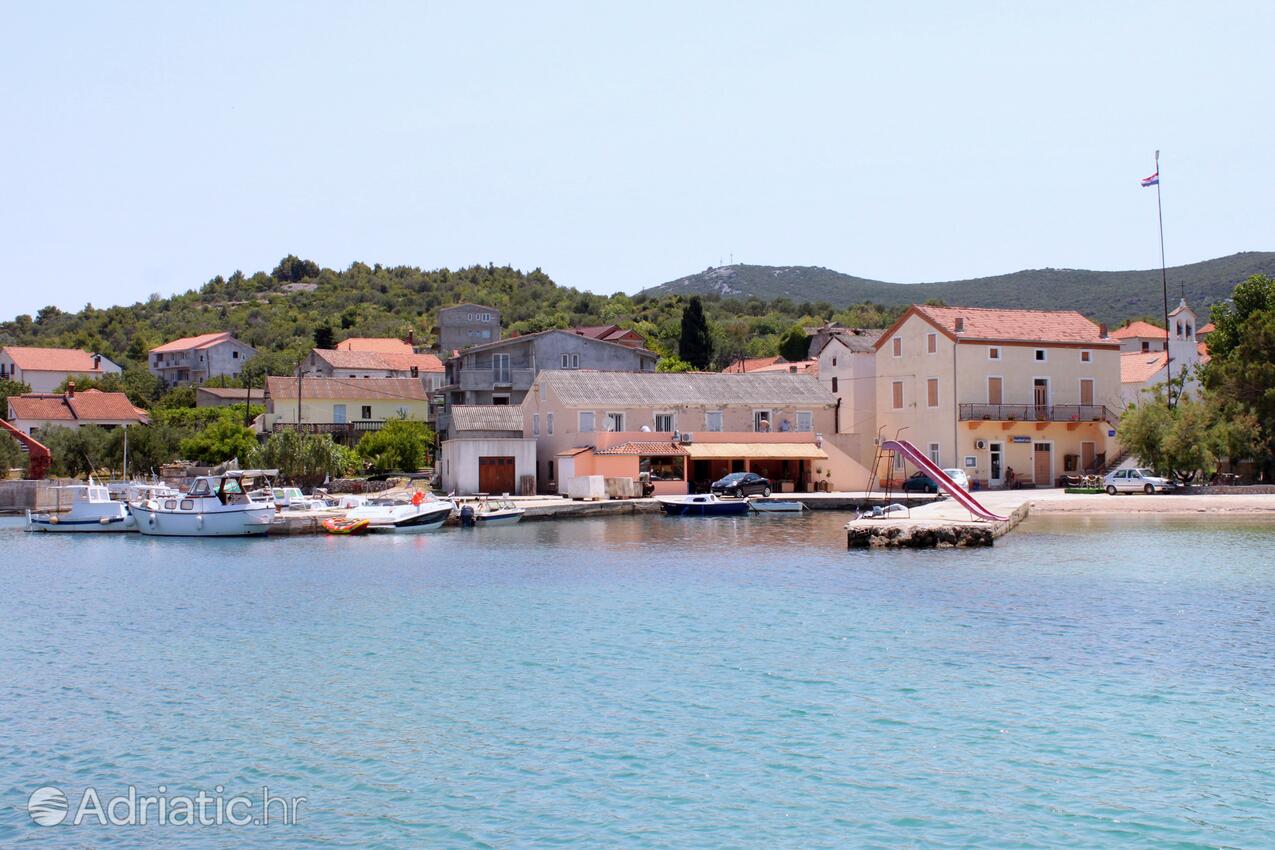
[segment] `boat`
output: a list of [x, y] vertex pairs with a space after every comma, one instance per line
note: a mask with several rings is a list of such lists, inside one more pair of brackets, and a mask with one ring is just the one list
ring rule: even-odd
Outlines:
[[442, 499], [422, 491], [416, 491], [409, 502], [405, 502], [386, 498], [370, 499], [363, 505], [348, 512], [346, 516], [348, 520], [368, 520], [368, 530], [375, 532], [416, 533], [439, 529], [447, 520], [455, 509], [455, 503], [450, 499]]
[[250, 494], [253, 488], [264, 480], [267, 487], [276, 470], [234, 470], [220, 474], [196, 477], [187, 493], [180, 495], [150, 498], [129, 503], [128, 509], [135, 520], [140, 534], [151, 536], [215, 537], [233, 536], [258, 536], [268, 534], [276, 510], [272, 499], [255, 499]]
[[517, 507], [511, 500], [503, 499], [494, 501], [485, 496], [481, 496], [476, 507], [467, 505], [462, 508], [460, 513], [462, 526], [475, 527], [473, 526], [488, 527], [511, 525], [518, 523], [526, 512], [524, 508]]
[[334, 517], [323, 520], [322, 525], [329, 534], [351, 536], [366, 534], [370, 528], [370, 520], [365, 518], [353, 519], [346, 517]]
[[125, 503], [111, 499], [108, 487], [89, 478], [89, 483], [65, 485], [54, 488], [58, 493], [60, 502], [62, 493], [69, 494], [70, 509], [62, 513], [54, 511], [44, 513], [27, 512], [27, 531], [36, 532], [80, 533], [131, 532], [137, 531], [137, 526]]
[[749, 510], [749, 503], [741, 499], [724, 499], [712, 493], [708, 494], [696, 494], [681, 496], [664, 496], [656, 498], [667, 516], [707, 516], [746, 515]]
[[805, 505], [800, 501], [794, 500], [760, 499], [749, 499], [749, 507], [756, 512], [769, 513], [802, 513], [805, 509]]

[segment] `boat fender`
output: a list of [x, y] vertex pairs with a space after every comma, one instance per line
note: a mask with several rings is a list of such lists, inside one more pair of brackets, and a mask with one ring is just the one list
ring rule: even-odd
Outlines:
[[59, 523], [60, 519], [55, 515], [51, 515], [49, 518], [49, 524], [55, 525]]
[[106, 517], [102, 517], [98, 520], [101, 525], [108, 525], [110, 522], [110, 518]]

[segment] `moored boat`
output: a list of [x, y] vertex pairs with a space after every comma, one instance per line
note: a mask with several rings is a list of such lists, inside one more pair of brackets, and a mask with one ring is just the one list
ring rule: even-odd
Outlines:
[[712, 493], [680, 496], [664, 496], [656, 498], [667, 516], [711, 516], [746, 515], [749, 510], [748, 502], [741, 499], [724, 499]]
[[370, 499], [362, 506], [350, 511], [345, 518], [352, 520], [368, 520], [368, 530], [375, 532], [420, 533], [438, 529], [445, 523], [455, 509], [455, 503], [450, 499], [442, 499], [418, 490], [409, 502], [386, 499]]
[[267, 486], [270, 477], [277, 473], [272, 470], [236, 470], [217, 475], [196, 477], [187, 493], [175, 496], [154, 497], [129, 504], [128, 509], [135, 520], [140, 534], [151, 536], [215, 537], [229, 536], [258, 536], [267, 534], [275, 514], [273, 500], [256, 500], [250, 494], [251, 490], [264, 480]]
[[71, 484], [55, 488], [60, 498], [63, 492], [70, 497], [69, 510], [62, 512], [27, 512], [27, 531], [70, 533], [132, 532], [138, 529], [125, 504], [111, 499], [108, 487], [90, 479], [87, 484]]
[[800, 513], [806, 509], [804, 503], [796, 500], [784, 500], [760, 498], [751, 498], [747, 501], [752, 510], [764, 513]]
[[495, 500], [483, 496], [476, 507], [469, 505], [464, 506], [461, 510], [461, 525], [466, 526], [489, 527], [511, 525], [518, 523], [526, 511], [507, 499]]

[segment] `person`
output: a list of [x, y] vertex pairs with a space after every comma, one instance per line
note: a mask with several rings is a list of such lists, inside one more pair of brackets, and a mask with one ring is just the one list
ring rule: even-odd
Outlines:
[[1005, 475], [1005, 483], [1004, 485], [1005, 489], [1017, 489], [1018, 483], [1014, 471], [1011, 467], [1007, 467]]
[[780, 430], [782, 432], [789, 432], [791, 429], [791, 422], [787, 418], [781, 419]]
[[645, 424], [641, 426], [640, 432], [647, 433], [651, 432], [651, 426]]
[[759, 420], [759, 431], [765, 433], [770, 431], [770, 424], [768, 418], [763, 418]]

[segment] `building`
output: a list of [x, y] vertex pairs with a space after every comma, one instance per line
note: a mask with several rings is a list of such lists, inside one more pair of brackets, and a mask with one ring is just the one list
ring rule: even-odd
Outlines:
[[517, 406], [470, 405], [458, 407], [454, 411], [450, 438], [441, 443], [439, 470], [443, 491], [461, 495], [486, 494], [535, 494], [537, 447], [535, 437], [524, 436], [523, 413]]
[[78, 428], [84, 425], [107, 427], [150, 424], [147, 412], [134, 406], [125, 393], [105, 392], [94, 389], [77, 392], [73, 380], [64, 393], [32, 393], [8, 397], [7, 418], [11, 425], [28, 435], [37, 437], [40, 432], [50, 427]]
[[460, 405], [517, 405], [521, 403], [538, 372], [544, 369], [588, 370], [624, 372], [653, 372], [659, 356], [645, 349], [583, 336], [568, 330], [549, 330], [473, 346], [447, 361], [444, 382], [441, 392], [445, 406], [439, 421], [439, 432], [447, 434], [451, 409]]
[[313, 349], [306, 359], [304, 371], [306, 375], [334, 378], [413, 378], [420, 380], [427, 391], [438, 389], [442, 384], [445, 369], [442, 362], [435, 354], [414, 352], [409, 346], [406, 351], [386, 352], [367, 350], [331, 349]]
[[1112, 332], [1111, 337], [1121, 342], [1121, 352], [1144, 352], [1165, 351], [1166, 343], [1166, 333], [1164, 329], [1143, 320], [1138, 320], [1130, 322]]
[[149, 370], [159, 377], [165, 386], [200, 383], [214, 376], [238, 377], [245, 363], [256, 354], [256, 350], [250, 346], [237, 340], [228, 332], [216, 332], [174, 340], [149, 351]]
[[869, 465], [875, 453], [874, 441], [876, 437], [876, 386], [875, 381], [876, 343], [884, 331], [879, 329], [846, 328], [838, 326], [813, 338], [810, 352], [818, 364], [816, 373], [820, 381], [837, 400], [835, 433], [849, 435], [853, 456], [865, 465]]
[[386, 354], [412, 354], [415, 350], [410, 331], [409, 332], [409, 339], [405, 340], [394, 338], [370, 338], [354, 337], [348, 338], [336, 344], [336, 350], [351, 352], [372, 352]]
[[791, 374], [807, 374], [818, 377], [819, 371], [819, 363], [816, 358], [793, 362], [779, 362], [752, 370], [754, 372], [783, 372]]
[[196, 388], [196, 408], [240, 406], [250, 403], [258, 405], [264, 404], [264, 389], [258, 388], [209, 387], [201, 386]]
[[469, 303], [465, 303], [438, 310], [438, 347], [441, 354], [445, 357], [474, 345], [481, 345], [497, 341], [501, 338], [501, 312], [492, 307]]
[[644, 338], [634, 330], [626, 329], [614, 324], [609, 325], [578, 327], [570, 329], [574, 333], [594, 339], [613, 342], [633, 348], [646, 348]]
[[1182, 298], [1179, 305], [1169, 314], [1170, 323], [1167, 355], [1165, 351], [1164, 331], [1151, 325], [1161, 336], [1153, 348], [1141, 344], [1149, 341], [1144, 338], [1134, 338], [1140, 346], [1126, 348], [1129, 337], [1122, 338], [1121, 371], [1121, 398], [1126, 405], [1136, 403], [1144, 392], [1164, 383], [1171, 374], [1176, 379], [1184, 379], [1182, 389], [1183, 394], [1199, 393], [1198, 367], [1208, 361], [1207, 345], [1198, 339], [1198, 317]]
[[[876, 341], [876, 425], [886, 440], [898, 436], [915, 444], [942, 468], [960, 467], [982, 487], [1003, 487], [1011, 467], [1018, 481], [1052, 486], [1063, 473], [1098, 469], [1116, 452], [1115, 429], [1121, 404], [1120, 341], [1107, 336], [1104, 328], [1074, 311], [1039, 311], [914, 305]], [[905, 469], [898, 456], [895, 470], [879, 469], [882, 478], [898, 481]]]
[[781, 356], [758, 358], [741, 358], [734, 361], [721, 372], [728, 373], [741, 373], [750, 372], [780, 364], [785, 364], [789, 361]]
[[271, 376], [266, 381], [266, 412], [257, 420], [260, 431], [298, 430], [317, 433], [329, 433], [348, 442], [355, 442], [363, 433], [379, 430], [387, 420], [398, 418], [427, 420], [429, 409], [428, 394], [419, 380], [411, 378], [369, 378], [281, 377]]
[[107, 358], [77, 349], [6, 346], [0, 349], [0, 380], [13, 380], [27, 384], [34, 393], [53, 393], [70, 378], [80, 376], [96, 380], [107, 374], [118, 374], [122, 369]]
[[834, 432], [836, 399], [812, 376], [780, 372], [751, 374], [622, 372], [542, 370], [522, 405], [524, 433], [537, 439], [537, 472], [542, 490], [567, 492], [573, 477], [585, 475], [636, 478], [649, 475], [657, 494], [676, 494], [703, 487], [730, 471], [752, 470], [772, 478], [777, 490], [853, 489], [865, 486], [869, 472], [845, 452], [844, 443]]

